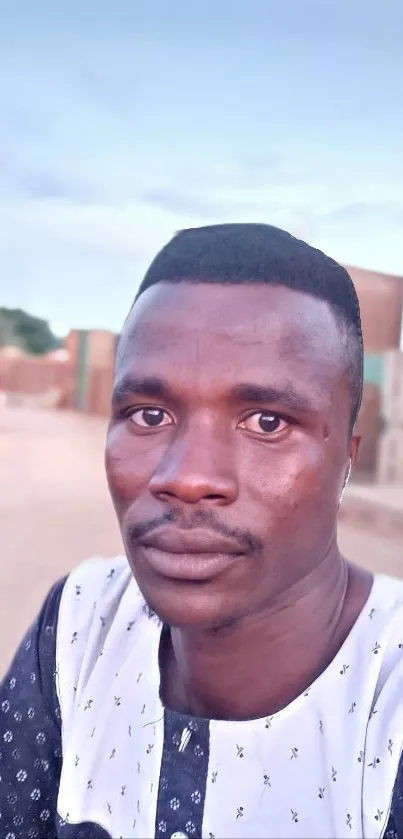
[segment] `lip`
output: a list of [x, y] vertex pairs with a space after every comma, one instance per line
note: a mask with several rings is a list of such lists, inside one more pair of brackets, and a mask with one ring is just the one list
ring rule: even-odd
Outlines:
[[239, 554], [235, 555], [231, 554], [171, 553], [154, 548], [144, 546], [145, 555], [149, 566], [158, 574], [166, 578], [194, 582], [201, 582], [210, 580], [226, 570], [229, 566], [234, 564], [243, 555]]
[[161, 551], [165, 551], [172, 554], [212, 555], [225, 554], [233, 556], [242, 553], [240, 549], [239, 543], [209, 531], [198, 529], [187, 530], [185, 531], [173, 527], [171, 528], [161, 528], [146, 536], [141, 539], [141, 544], [147, 547], [155, 548]]
[[200, 530], [183, 531], [171, 529], [162, 529], [142, 538], [141, 543], [148, 563], [157, 573], [172, 579], [194, 581], [206, 581], [218, 575], [244, 555], [237, 544], [232, 541], [209, 532]]

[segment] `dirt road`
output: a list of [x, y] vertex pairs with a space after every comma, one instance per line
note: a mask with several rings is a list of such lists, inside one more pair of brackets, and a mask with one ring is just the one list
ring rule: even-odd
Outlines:
[[[86, 557], [99, 554], [110, 556], [122, 551], [120, 536], [107, 490], [103, 467], [103, 447], [106, 427], [104, 421], [74, 414], [0, 408], [0, 528], [2, 549], [0, 599], [0, 673], [4, 670], [15, 647], [37, 611], [44, 596], [53, 582]], [[349, 557], [373, 569], [395, 574], [403, 573], [402, 549], [395, 542], [344, 527], [340, 529], [340, 543]]]

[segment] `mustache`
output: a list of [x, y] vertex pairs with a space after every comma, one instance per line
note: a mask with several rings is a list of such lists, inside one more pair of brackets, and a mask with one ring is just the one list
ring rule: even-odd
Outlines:
[[184, 518], [182, 513], [171, 509], [160, 516], [137, 524], [129, 525], [127, 533], [128, 538], [131, 543], [136, 543], [149, 534], [168, 524], [175, 524], [183, 530], [191, 530], [202, 526], [214, 533], [237, 542], [243, 552], [250, 553], [263, 552], [263, 544], [261, 540], [249, 531], [236, 528], [230, 528], [215, 517], [211, 511], [205, 510], [194, 511], [189, 517]]

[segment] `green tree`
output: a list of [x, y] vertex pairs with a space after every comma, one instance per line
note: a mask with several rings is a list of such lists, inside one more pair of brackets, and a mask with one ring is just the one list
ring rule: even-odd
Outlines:
[[20, 309], [9, 309], [4, 307], [0, 307], [0, 346], [7, 346], [11, 345], [19, 347], [26, 352], [36, 355], [44, 354], [61, 346], [61, 341], [54, 335], [46, 321], [31, 315]]

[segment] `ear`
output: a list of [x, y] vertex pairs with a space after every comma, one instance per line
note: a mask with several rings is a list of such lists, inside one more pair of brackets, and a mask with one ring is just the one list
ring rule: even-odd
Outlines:
[[340, 497], [339, 505], [341, 504], [347, 484], [349, 480], [352, 469], [357, 459], [361, 437], [355, 434], [352, 438], [349, 450], [349, 458], [348, 467], [344, 479]]
[[358, 455], [360, 445], [361, 441], [361, 436], [353, 434], [351, 441], [349, 452], [350, 457], [351, 469], [355, 465]]

